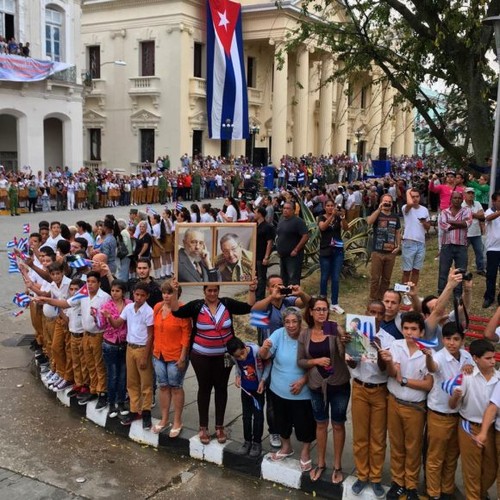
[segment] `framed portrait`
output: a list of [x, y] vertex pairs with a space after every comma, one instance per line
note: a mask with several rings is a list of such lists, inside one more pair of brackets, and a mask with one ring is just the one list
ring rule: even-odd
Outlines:
[[178, 281], [183, 285], [204, 285], [212, 283], [225, 284], [249, 284], [255, 274], [256, 240], [256, 223], [182, 223], [176, 225], [175, 240], [174, 271]]

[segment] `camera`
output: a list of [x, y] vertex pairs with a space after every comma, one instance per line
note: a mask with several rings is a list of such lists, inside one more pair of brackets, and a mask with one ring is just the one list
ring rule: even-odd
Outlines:
[[394, 287], [394, 291], [397, 292], [401, 292], [406, 293], [410, 292], [410, 286], [408, 285], [400, 284], [396, 283]]
[[338, 211], [342, 210], [342, 205], [338, 204], [336, 207], [336, 208]]
[[455, 272], [455, 274], [461, 274], [463, 278], [464, 281], [470, 281], [474, 278], [473, 277], [472, 273], [467, 273], [466, 270], [462, 269], [457, 269]]
[[293, 291], [291, 287], [283, 287], [281, 288], [280, 289], [280, 294], [283, 295], [288, 296], [286, 295], [291, 295]]
[[386, 208], [389, 208], [393, 205], [390, 203], [383, 203], [382, 206]]

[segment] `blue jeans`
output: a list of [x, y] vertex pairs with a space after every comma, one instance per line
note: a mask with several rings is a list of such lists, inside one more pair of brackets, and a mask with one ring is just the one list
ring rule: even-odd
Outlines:
[[108, 401], [109, 404], [123, 403], [125, 401], [126, 393], [126, 345], [112, 345], [103, 341], [102, 346], [103, 359], [106, 365], [107, 379]]
[[329, 257], [320, 256], [320, 295], [327, 297], [327, 291], [328, 281], [330, 278], [331, 284], [331, 304], [338, 304], [339, 288], [339, 281], [344, 259], [344, 252], [342, 248], [332, 248], [332, 255]]
[[468, 242], [472, 247], [474, 251], [476, 264], [476, 271], [484, 271], [484, 256], [483, 254], [484, 250], [482, 240], [482, 235], [472, 237], [468, 237]]
[[485, 299], [494, 301], [495, 299], [497, 277], [498, 269], [500, 265], [500, 251], [487, 251], [487, 265], [486, 290], [484, 296]]
[[[439, 271], [438, 294], [441, 294], [445, 287], [448, 279], [448, 275], [452, 265], [454, 263], [456, 269], [461, 269], [466, 270], [468, 261], [467, 251], [467, 247], [463, 245], [448, 244], [442, 245], [439, 257]], [[462, 284], [456, 287], [454, 293], [457, 298], [462, 297]]]

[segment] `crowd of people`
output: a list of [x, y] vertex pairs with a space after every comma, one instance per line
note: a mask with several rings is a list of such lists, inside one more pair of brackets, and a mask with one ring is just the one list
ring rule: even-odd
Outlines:
[[[216, 197], [226, 197], [222, 210], [194, 202], [204, 196], [192, 186], [176, 196], [177, 206], [163, 211], [131, 209], [129, 221], [109, 215], [92, 225], [81, 219], [72, 227], [45, 221], [29, 236], [29, 255], [16, 254], [30, 300], [29, 307], [36, 336], [35, 355], [47, 384], [55, 391], [67, 390], [82, 406], [94, 400], [96, 409], [126, 425], [139, 418], [144, 428], [176, 438], [182, 433], [184, 400], [183, 379], [190, 363], [196, 375], [200, 442], [226, 443], [225, 414], [230, 373], [235, 365], [235, 385], [241, 392], [244, 440], [238, 452], [259, 458], [266, 423], [275, 462], [293, 456], [292, 431], [301, 444], [299, 455], [301, 471], [317, 482], [327, 467], [328, 428], [331, 421], [333, 445], [332, 483], [341, 484], [345, 477], [342, 467], [348, 407], [351, 401], [353, 447], [357, 478], [351, 489], [356, 496], [369, 486], [376, 497], [417, 499], [423, 453], [425, 449], [426, 492], [430, 498], [453, 498], [459, 455], [467, 498], [485, 498], [497, 475], [499, 441], [500, 419], [495, 420], [500, 403], [499, 375], [494, 366], [500, 308], [492, 315], [483, 339], [474, 341], [464, 350], [464, 332], [471, 301], [473, 274], [467, 271], [467, 246], [474, 248], [477, 274], [487, 280], [483, 307], [489, 308], [496, 297], [496, 277], [500, 247], [500, 193], [484, 206], [473, 199], [487, 187], [487, 177], [476, 180], [460, 172], [440, 170], [417, 176], [412, 169], [426, 169], [411, 161], [410, 168], [393, 177], [360, 181], [355, 184], [313, 182], [318, 173], [307, 174], [304, 189], [291, 185], [287, 168], [283, 187], [277, 171], [276, 192], [261, 192], [255, 200], [233, 198], [224, 182]], [[243, 300], [220, 296], [220, 286], [203, 274], [201, 245], [196, 230], [198, 222], [256, 222], [257, 230], [255, 277], [248, 280], [248, 296]], [[329, 319], [342, 317], [340, 278], [344, 256], [343, 233], [350, 222], [361, 215], [373, 229], [372, 266], [365, 315], [376, 319], [369, 350], [358, 359], [348, 354], [353, 334], [341, 322]], [[182, 304], [182, 285], [173, 273], [176, 224], [193, 224], [193, 230], [185, 233], [182, 247], [200, 279], [186, 280], [203, 282], [203, 296]], [[316, 218], [319, 233], [320, 294], [314, 297], [301, 287], [303, 259], [310, 232], [300, 207], [306, 207]], [[434, 221], [440, 236], [438, 294], [420, 297], [418, 284], [425, 261], [426, 235]], [[219, 165], [207, 171], [231, 180], [232, 194], [243, 192], [245, 179], [261, 175], [257, 169], [226, 170]], [[254, 343], [241, 340], [233, 316], [247, 315], [258, 325]], [[380, 484], [389, 436], [391, 485], [387, 494]], [[402, 253], [401, 290], [391, 287], [396, 254]], [[141, 173], [142, 177], [170, 178], [175, 174], [166, 169]], [[215, 436], [210, 431], [209, 412], [212, 390], [215, 398]], [[161, 416], [154, 426], [150, 415], [158, 391]], [[274, 250], [279, 256], [280, 274], [272, 274], [268, 268]], [[146, 205], [155, 203], [155, 191], [143, 186]], [[205, 165], [179, 174], [205, 176]], [[56, 182], [70, 181], [72, 174], [61, 171]], [[431, 216], [434, 202], [439, 210], [435, 220]], [[314, 457], [310, 446], [315, 440], [317, 445]], [[233, 252], [241, 262], [244, 252]]]
[[8, 40], [4, 37], [0, 35], [0, 54], [4, 54], [15, 55], [26, 57], [30, 57], [30, 42], [21, 43], [23, 42], [17, 42], [13, 36]]

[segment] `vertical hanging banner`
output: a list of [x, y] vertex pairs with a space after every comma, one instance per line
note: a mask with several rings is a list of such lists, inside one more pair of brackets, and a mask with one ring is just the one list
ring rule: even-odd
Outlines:
[[207, 108], [209, 135], [210, 139], [245, 139], [249, 137], [248, 107], [248, 100], [243, 50], [241, 4], [228, 0], [207, 0]]

